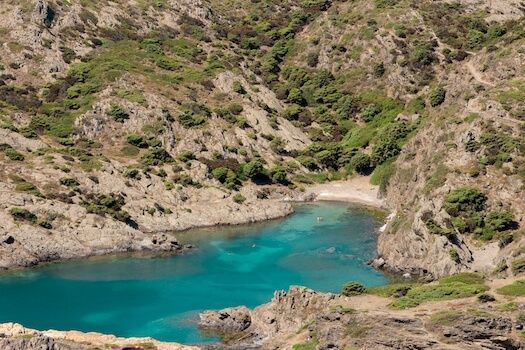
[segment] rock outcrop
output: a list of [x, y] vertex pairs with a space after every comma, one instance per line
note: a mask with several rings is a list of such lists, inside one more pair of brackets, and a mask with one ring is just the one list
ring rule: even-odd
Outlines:
[[[513, 333], [522, 328], [521, 321], [517, 320], [516, 316], [494, 311], [490, 305], [481, 306], [474, 298], [449, 302], [439, 302], [411, 312], [387, 310], [385, 300], [372, 296], [345, 297], [340, 295], [319, 293], [304, 287], [292, 286], [288, 292], [280, 291], [276, 292], [271, 302], [249, 311], [244, 307], [226, 309], [216, 312], [206, 312], [201, 315], [200, 326], [207, 330], [213, 329], [222, 334], [234, 331], [243, 331], [239, 341], [233, 344], [239, 348], [256, 346], [260, 349], [272, 349], [291, 348], [297, 344], [309, 344], [319, 349], [406, 349], [472, 350], [476, 349], [518, 350], [525, 349], [525, 344]], [[451, 308], [455, 309], [444, 321], [431, 317]], [[481, 315], [485, 309], [493, 311], [482, 316], [469, 315], [468, 308], [475, 308]]]
[[3, 350], [90, 350], [111, 348], [112, 349], [133, 349], [137, 350], [146, 349], [169, 350], [197, 350], [200, 348], [193, 346], [187, 346], [176, 343], [160, 342], [151, 338], [122, 338], [111, 335], [107, 335], [93, 332], [85, 333], [77, 331], [58, 331], [54, 330], [40, 331], [24, 327], [16, 323], [5, 323], [0, 325], [0, 348]]

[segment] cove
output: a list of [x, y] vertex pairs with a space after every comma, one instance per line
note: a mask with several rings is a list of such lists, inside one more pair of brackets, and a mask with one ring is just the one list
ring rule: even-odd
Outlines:
[[[46, 329], [93, 331], [127, 337], [136, 336], [150, 336], [160, 340], [189, 344], [217, 340], [200, 335], [195, 325], [200, 311], [242, 305], [252, 308], [270, 300], [275, 290], [286, 289], [291, 285], [302, 285], [319, 291], [339, 293], [346, 282], [355, 281], [371, 286], [387, 284], [387, 278], [364, 263], [375, 255], [377, 236], [375, 230], [382, 224], [376, 217], [358, 207], [341, 203], [316, 203], [297, 206], [295, 214], [285, 219], [258, 224], [230, 227], [210, 228], [177, 233], [180, 241], [197, 245], [196, 251], [176, 256], [141, 256], [100, 258], [49, 265], [39, 268], [0, 275], [0, 291], [3, 301], [0, 307], [0, 322], [18, 322], [29, 328]], [[319, 216], [323, 217], [322, 221], [316, 221]]]

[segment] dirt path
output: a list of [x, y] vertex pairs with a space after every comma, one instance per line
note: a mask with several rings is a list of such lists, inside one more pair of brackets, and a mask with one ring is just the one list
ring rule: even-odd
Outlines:
[[467, 68], [475, 80], [480, 83], [488, 86], [493, 87], [496, 85], [484, 79], [482, 74], [473, 66], [471, 62], [467, 62], [466, 65]]

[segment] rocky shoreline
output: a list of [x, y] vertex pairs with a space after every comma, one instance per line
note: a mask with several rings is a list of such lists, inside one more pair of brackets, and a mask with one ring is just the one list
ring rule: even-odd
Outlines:
[[392, 300], [371, 295], [364, 295], [348, 297], [327, 293], [319, 293], [302, 286], [291, 286], [289, 291], [276, 291], [271, 302], [250, 310], [244, 307], [229, 308], [218, 311], [209, 311], [202, 313], [199, 325], [202, 329], [228, 335], [237, 348], [280, 349], [290, 349], [297, 344], [309, 345], [316, 349], [402, 349], [479, 350], [483, 349], [504, 350], [518, 350], [525, 349], [525, 343], [519, 337], [523, 324], [518, 312], [508, 312], [501, 306], [511, 299], [515, 302], [523, 302], [524, 297], [503, 298], [492, 303], [480, 302], [480, 298], [470, 298], [426, 303], [418, 308], [403, 310], [389, 310], [387, 304]]
[[[19, 193], [0, 192], [0, 199], [4, 208], [19, 206], [30, 212], [55, 216], [52, 229], [43, 227], [15, 219], [5, 211], [0, 211], [0, 220], [3, 224], [0, 228], [0, 270], [7, 270], [32, 267], [45, 262], [53, 262], [130, 252], [180, 253], [192, 247], [180, 244], [173, 233], [200, 227], [244, 224], [280, 218], [293, 214], [293, 203], [320, 200], [334, 200], [347, 201], [385, 209], [385, 204], [378, 196], [378, 187], [368, 184], [368, 177], [357, 177], [347, 181], [313, 186], [303, 192], [272, 189], [268, 199], [256, 199], [257, 186], [246, 186], [243, 190], [248, 200], [241, 205], [231, 202], [228, 197], [223, 198], [213, 189], [207, 189], [195, 193], [196, 198], [188, 202], [186, 209], [180, 209], [169, 215], [158, 209], [153, 216], [144, 211], [138, 202], [132, 202], [125, 208], [132, 214], [136, 226], [104, 216], [87, 213], [85, 209], [74, 203], [68, 204], [57, 201], [41, 201], [32, 196]], [[127, 197], [135, 194], [128, 192]]]
[[45, 262], [53, 262], [130, 252], [181, 253], [192, 247], [181, 244], [174, 235], [174, 232], [200, 227], [220, 225], [231, 225], [249, 223], [279, 218], [291, 214], [293, 209], [290, 203], [276, 200], [267, 200], [263, 203], [258, 201], [242, 206], [232, 207], [220, 202], [211, 204], [201, 203], [193, 203], [191, 212], [185, 210], [174, 218], [170, 218], [166, 215], [137, 217], [138, 227], [133, 227], [123, 222], [93, 214], [86, 213], [84, 209], [75, 205], [65, 205], [61, 203], [40, 203], [31, 201], [27, 196], [16, 194], [3, 201], [5, 207], [23, 203], [26, 211], [40, 213], [52, 213], [58, 217], [53, 223], [53, 230], [14, 220], [6, 211], [0, 211], [0, 270], [7, 270], [32, 267]]

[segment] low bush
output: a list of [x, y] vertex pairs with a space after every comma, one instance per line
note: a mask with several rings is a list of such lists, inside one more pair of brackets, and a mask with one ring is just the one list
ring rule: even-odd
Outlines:
[[242, 204], [246, 199], [247, 198], [242, 195], [243, 194], [238, 193], [236, 194], [232, 197], [232, 198], [235, 203]]
[[161, 165], [165, 163], [171, 163], [175, 161], [167, 151], [160, 147], [153, 147], [146, 152], [140, 159], [140, 162], [145, 165], [154, 166]]
[[448, 310], [446, 311], [441, 311], [436, 313], [431, 316], [430, 321], [433, 324], [445, 326], [454, 326], [458, 320], [462, 317], [462, 313], [458, 311], [452, 310]]
[[429, 102], [432, 107], [436, 107], [440, 105], [444, 102], [446, 95], [446, 90], [441, 87], [438, 88], [430, 92], [429, 97]]
[[353, 282], [347, 282], [343, 287], [342, 293], [340, 294], [347, 296], [354, 296], [362, 294], [365, 290], [363, 285], [361, 283]]
[[37, 219], [37, 216], [28, 210], [23, 208], [14, 207], [10, 209], [10, 213], [12, 217], [16, 220], [23, 221], [28, 221], [32, 223], [36, 223]]
[[474, 296], [484, 292], [490, 289], [483, 282], [483, 278], [477, 274], [473, 273], [464, 273], [439, 280], [439, 285], [423, 285], [412, 288], [403, 296], [393, 301], [389, 306], [391, 309], [402, 309], [414, 307], [425, 301], [444, 300]]
[[127, 119], [129, 119], [129, 113], [121, 106], [112, 104], [110, 110], [110, 114], [116, 122], [122, 123]]
[[516, 260], [512, 262], [512, 270], [514, 274], [518, 274], [524, 272], [525, 272], [525, 258], [521, 258], [523, 259]]
[[124, 197], [119, 194], [115, 194], [111, 193], [107, 195], [103, 194], [87, 193], [79, 204], [85, 208], [87, 212], [103, 216], [108, 215], [113, 218], [131, 225], [132, 223], [129, 213], [122, 209], [122, 207], [125, 203]]
[[142, 135], [136, 134], [128, 134], [126, 138], [127, 142], [130, 143], [130, 144], [140, 148], [148, 148], [149, 146], [148, 142], [145, 139]]
[[383, 297], [398, 297], [406, 295], [411, 288], [419, 286], [419, 284], [411, 283], [395, 283], [397, 284], [392, 284], [384, 286], [376, 287], [370, 287], [366, 288], [365, 293], [370, 294], [377, 295]]
[[496, 289], [497, 294], [518, 296], [525, 295], [525, 280], [517, 280], [511, 284], [504, 286], [500, 288]]
[[4, 150], [5, 155], [11, 160], [14, 161], [24, 161], [25, 157], [20, 153], [16, 150], [12, 148], [8, 148]]
[[138, 169], [134, 168], [128, 168], [123, 172], [123, 176], [127, 178], [131, 178], [133, 179], [140, 180], [141, 178], [140, 172]]
[[77, 179], [73, 178], [63, 178], [61, 179], [60, 180], [60, 184], [69, 187], [76, 187], [80, 185], [80, 184]]

